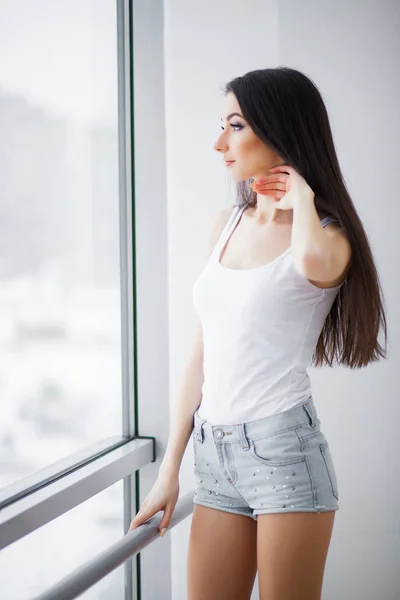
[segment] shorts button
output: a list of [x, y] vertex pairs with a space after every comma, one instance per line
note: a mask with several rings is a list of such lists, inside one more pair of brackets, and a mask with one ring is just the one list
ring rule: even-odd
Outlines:
[[223, 430], [219, 429], [218, 428], [215, 432], [216, 437], [220, 439], [221, 438], [225, 435], [224, 434]]

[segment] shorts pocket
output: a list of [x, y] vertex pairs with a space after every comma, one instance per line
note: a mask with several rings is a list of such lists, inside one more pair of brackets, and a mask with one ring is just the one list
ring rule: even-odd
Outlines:
[[277, 467], [296, 464], [305, 461], [305, 456], [300, 452], [299, 438], [293, 429], [278, 434], [250, 441], [250, 451], [254, 458], [266, 466]]
[[329, 478], [331, 484], [332, 492], [335, 498], [339, 500], [338, 486], [337, 481], [336, 474], [331, 453], [327, 440], [324, 444], [320, 444], [320, 450], [325, 463], [326, 468]]

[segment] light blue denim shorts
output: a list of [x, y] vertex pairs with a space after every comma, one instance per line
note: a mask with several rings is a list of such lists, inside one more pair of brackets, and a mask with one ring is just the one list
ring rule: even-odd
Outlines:
[[307, 401], [287, 411], [257, 420], [233, 425], [213, 424], [201, 417], [196, 410], [194, 417], [193, 441], [194, 451], [194, 470], [196, 481], [193, 502], [200, 505], [251, 517], [256, 520], [258, 514], [293, 512], [322, 512], [339, 510], [339, 494], [335, 470], [328, 442], [320, 428], [320, 422], [311, 395]]

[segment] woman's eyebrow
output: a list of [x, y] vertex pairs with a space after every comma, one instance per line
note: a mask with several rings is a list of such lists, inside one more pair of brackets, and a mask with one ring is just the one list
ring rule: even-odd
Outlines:
[[[230, 114], [229, 114], [226, 119], [227, 120], [228, 120], [233, 116], [238, 116], [242, 118], [244, 118], [241, 114], [234, 112]], [[222, 121], [223, 121], [222, 117], [221, 120]]]

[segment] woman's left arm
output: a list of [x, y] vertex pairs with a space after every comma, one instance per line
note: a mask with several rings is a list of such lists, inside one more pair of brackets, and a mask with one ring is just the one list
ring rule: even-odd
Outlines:
[[336, 224], [329, 224], [324, 228], [321, 224], [314, 202], [314, 193], [305, 180], [294, 168], [287, 165], [280, 165], [270, 169], [271, 175], [256, 180], [251, 186], [254, 191], [261, 195], [267, 195], [275, 199], [274, 207], [283, 210], [293, 209], [293, 218], [291, 242], [293, 262], [297, 270], [309, 279], [323, 283], [335, 282], [343, 275], [349, 263], [351, 256], [351, 246], [342, 229]]
[[351, 247], [347, 238], [338, 224], [331, 223], [323, 228], [316, 210], [313, 197], [305, 196], [295, 203], [293, 209], [293, 217], [292, 236], [291, 240], [293, 261], [297, 270], [309, 279], [321, 282], [335, 282], [343, 275], [349, 263], [351, 256]]

